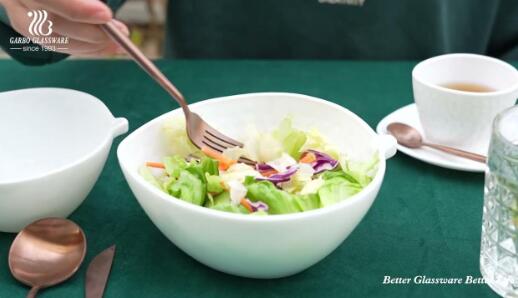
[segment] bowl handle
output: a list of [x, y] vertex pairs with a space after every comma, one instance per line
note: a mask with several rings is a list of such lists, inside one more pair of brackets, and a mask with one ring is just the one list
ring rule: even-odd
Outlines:
[[122, 117], [118, 117], [120, 118], [115, 118], [112, 125], [112, 132], [113, 138], [119, 136], [128, 132], [128, 120]]
[[385, 159], [388, 159], [395, 155], [397, 150], [397, 146], [396, 148], [397, 143], [396, 139], [391, 135], [385, 134], [387, 135], [381, 134], [377, 137], [378, 141], [378, 145], [382, 153], [384, 153]]

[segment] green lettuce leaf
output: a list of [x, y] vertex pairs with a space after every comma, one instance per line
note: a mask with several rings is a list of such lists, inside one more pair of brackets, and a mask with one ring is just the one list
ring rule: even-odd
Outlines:
[[321, 177], [325, 180], [329, 180], [333, 178], [342, 178], [347, 180], [351, 182], [352, 183], [360, 184], [358, 180], [355, 177], [348, 173], [343, 171], [342, 169], [338, 169], [338, 170], [331, 171], [327, 171], [323, 173]]
[[185, 117], [181, 115], [169, 119], [165, 121], [162, 129], [163, 131], [163, 141], [169, 155], [178, 155], [184, 158], [190, 155], [203, 156], [200, 150], [192, 144], [187, 135], [185, 121]]
[[222, 181], [221, 177], [215, 175], [211, 175], [207, 172], [205, 173], [207, 184], [207, 192], [211, 194], [220, 194], [224, 189], [222, 185]]
[[306, 142], [307, 138], [305, 132], [298, 130], [293, 127], [291, 117], [287, 117], [281, 122], [279, 126], [272, 134], [282, 144], [284, 152], [285, 152], [295, 159], [299, 159], [301, 154], [301, 149]]
[[179, 178], [181, 172], [187, 168], [188, 164], [183, 157], [182, 157], [178, 155], [173, 155], [175, 156], [168, 156], [163, 159], [164, 164], [166, 173], [171, 177], [178, 179], [178, 176]]
[[230, 195], [228, 191], [225, 191], [218, 195], [213, 197], [212, 201], [210, 200], [207, 201], [204, 206], [211, 209], [218, 210], [226, 212], [234, 213], [249, 214], [250, 212], [244, 207], [240, 205], [234, 205], [232, 204], [230, 199]]
[[320, 208], [320, 199], [318, 195], [319, 194], [308, 194], [306, 195], [295, 195], [293, 196], [296, 204], [300, 210], [305, 211], [307, 211]]
[[304, 132], [300, 131], [293, 131], [293, 132], [289, 134], [287, 138], [284, 139], [282, 143], [285, 151], [286, 152], [294, 158], [298, 160], [299, 159], [302, 152], [301, 151], [302, 146], [304, 145], [307, 139], [306, 135]]
[[338, 202], [354, 195], [362, 190], [362, 186], [358, 183], [354, 183], [343, 177], [339, 176], [336, 176], [329, 179], [325, 180], [324, 184], [320, 187], [318, 191], [318, 195], [320, 199], [320, 207], [325, 207], [334, 204]]
[[300, 150], [303, 152], [309, 149], [316, 150], [327, 154], [333, 158], [338, 160], [340, 155], [338, 148], [328, 142], [328, 141], [318, 130], [314, 129], [309, 129], [306, 133], [307, 140], [303, 146]]
[[247, 137], [244, 143], [245, 156], [259, 162], [265, 162], [273, 160], [281, 156], [283, 152], [283, 147], [281, 143], [277, 139], [273, 137], [271, 133], [263, 132], [259, 132], [253, 128], [248, 129]]
[[147, 181], [156, 187], [162, 190], [163, 190], [160, 183], [157, 178], [156, 178], [148, 167], [144, 166], [141, 166], [139, 170], [139, 174]]
[[218, 161], [211, 158], [205, 157], [201, 159], [201, 169], [202, 169], [204, 173], [208, 173], [210, 175], [215, 175], [215, 176], [219, 175], [219, 163]]
[[353, 161], [344, 159], [340, 160], [340, 164], [343, 171], [347, 175], [349, 180], [359, 183], [363, 187], [367, 186], [373, 179], [378, 169], [379, 156], [376, 152], [369, 161]]
[[294, 213], [302, 211], [295, 199], [294, 196], [284, 191], [280, 190], [274, 186], [275, 185], [268, 181], [257, 181], [259, 182], [245, 184], [248, 190], [247, 197], [249, 199], [252, 201], [261, 201], [265, 203], [269, 206], [268, 213], [271, 214], [279, 214]]
[[179, 179], [171, 183], [168, 189], [169, 194], [175, 197], [190, 203], [198, 205], [203, 205], [205, 201], [206, 195], [206, 186], [204, 182], [196, 175], [187, 170], [185, 170], [180, 173]]

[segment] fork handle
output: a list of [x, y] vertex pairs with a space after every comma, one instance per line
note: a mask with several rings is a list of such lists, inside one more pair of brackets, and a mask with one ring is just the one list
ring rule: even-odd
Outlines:
[[166, 77], [156, 66], [153, 62], [146, 57], [131, 41], [127, 36], [120, 32], [114, 23], [111, 21], [107, 23], [100, 25], [105, 32], [130, 55], [137, 64], [142, 68], [161, 86], [175, 99], [182, 108], [186, 117], [190, 114], [190, 111], [184, 97], [180, 92]]

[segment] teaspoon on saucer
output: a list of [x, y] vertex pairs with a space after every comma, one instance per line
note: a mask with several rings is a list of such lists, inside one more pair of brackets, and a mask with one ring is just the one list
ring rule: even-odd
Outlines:
[[469, 152], [459, 149], [454, 148], [447, 146], [435, 144], [424, 142], [421, 135], [418, 130], [406, 124], [398, 122], [394, 122], [387, 126], [387, 131], [393, 136], [394, 136], [399, 144], [411, 148], [417, 148], [425, 146], [448, 153], [454, 155], [476, 161], [483, 163], [487, 162], [486, 161], [486, 157], [475, 153]]

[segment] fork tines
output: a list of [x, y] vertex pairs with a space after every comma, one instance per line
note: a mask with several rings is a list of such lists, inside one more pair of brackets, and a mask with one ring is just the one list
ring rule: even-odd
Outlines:
[[[242, 147], [242, 145], [236, 145], [235, 143], [231, 143], [231, 141], [225, 140], [214, 135], [207, 131], [204, 132], [202, 142], [203, 144], [212, 149], [221, 153], [222, 152], [226, 149], [229, 148], [238, 147]], [[248, 158], [244, 157], [240, 157], [238, 160], [239, 162], [254, 166], [256, 165], [256, 162]]]

